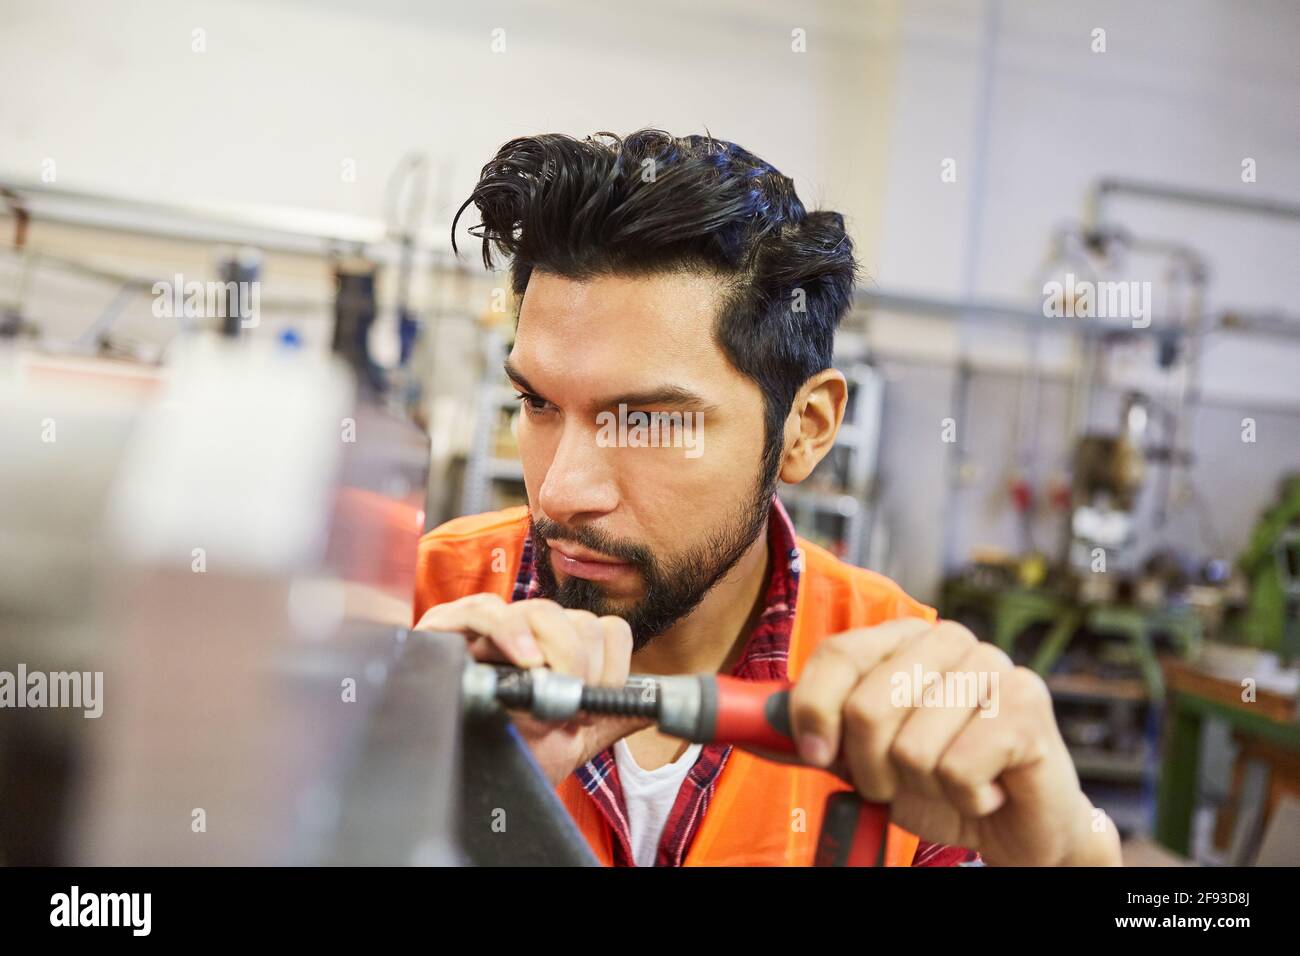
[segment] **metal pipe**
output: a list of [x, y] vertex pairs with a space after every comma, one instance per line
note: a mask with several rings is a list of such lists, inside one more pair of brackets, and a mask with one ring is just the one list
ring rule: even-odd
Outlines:
[[[972, 302], [978, 277], [986, 195], [985, 182], [997, 61], [997, 44], [1000, 28], [1001, 0], [985, 0], [983, 39], [971, 141], [971, 170], [968, 186], [968, 212], [966, 221], [965, 250], [962, 278], [963, 302]], [[952, 410], [957, 424], [957, 442], [949, 449], [946, 492], [949, 514], [961, 513], [955, 505], [961, 486], [961, 473], [964, 469], [964, 441], [967, 425], [963, 414], [968, 397], [964, 371], [960, 371], [958, 382], [954, 383], [954, 400], [963, 406]], [[955, 522], [945, 522], [943, 526], [941, 560], [946, 571], [954, 561]], [[964, 340], [960, 346], [965, 353]]]
[[1090, 193], [1089, 211], [1093, 219], [1092, 225], [1099, 227], [1106, 223], [1105, 206], [1108, 196], [1124, 194], [1160, 201], [1218, 209], [1234, 212], [1300, 221], [1300, 204], [1273, 199], [1244, 197], [1229, 193], [1174, 186], [1154, 182], [1113, 177], [1103, 177], [1094, 184]]
[[[177, 203], [63, 189], [34, 181], [0, 180], [0, 189], [20, 199], [31, 220], [110, 229], [138, 234], [171, 236], [201, 243], [253, 245], [268, 251], [319, 256], [341, 248], [365, 248], [367, 257], [385, 266], [399, 263], [402, 253], [400, 243], [391, 239], [383, 222], [344, 214], [250, 206], [231, 203]], [[427, 260], [457, 262], [445, 238], [450, 231], [429, 228], [413, 236], [415, 257], [420, 264]]]
[[[987, 301], [964, 301], [863, 289], [856, 293], [859, 307], [932, 316], [948, 320], [969, 319], [980, 321], [1030, 325], [1041, 325], [1046, 321], [1041, 312], [1017, 306]], [[1072, 318], [1062, 331], [1090, 338], [1118, 335], [1163, 337], [1189, 334], [1172, 316], [1154, 316], [1148, 327], [1138, 328], [1093, 318]], [[1204, 332], [1237, 332], [1289, 338], [1300, 338], [1300, 316], [1292, 319], [1283, 315], [1231, 313], [1222, 317]]]
[[[1300, 402], [1285, 403], [1276, 401], [1261, 403], [1246, 400], [1236, 401], [1225, 398], [1207, 398], [1202, 393], [1197, 396], [1195, 403], [1197, 407], [1259, 412], [1264, 414], [1293, 415], [1300, 416]], [[873, 349], [872, 359], [882, 370], [890, 366], [935, 369], [953, 369], [955, 362], [945, 359], [924, 357]], [[967, 365], [972, 376], [1014, 380], [1018, 382], [1024, 375], [1023, 370], [984, 363], [972, 363], [968, 361]], [[1043, 370], [1040, 376], [1044, 382], [1071, 388], [1074, 378], [1074, 372]], [[1102, 393], [1121, 393], [1131, 390], [1130, 385], [1112, 386], [1102, 384], [1097, 390]], [[1176, 396], [1166, 391], [1145, 390], [1144, 394], [1165, 401], [1172, 401]]]

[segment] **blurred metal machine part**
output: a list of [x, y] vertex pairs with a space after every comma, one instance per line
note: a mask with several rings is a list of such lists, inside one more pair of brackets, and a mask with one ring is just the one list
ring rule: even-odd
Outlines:
[[333, 359], [208, 340], [161, 372], [113, 362], [55, 360], [19, 352], [0, 356], [0, 557], [0, 670], [103, 671], [103, 716], [93, 720], [72, 709], [0, 709], [0, 861], [7, 863], [194, 864], [455, 862], [454, 816], [459, 756], [459, 644], [430, 635], [408, 637], [416, 544], [423, 522], [427, 438], [379, 408], [353, 402], [351, 379]]

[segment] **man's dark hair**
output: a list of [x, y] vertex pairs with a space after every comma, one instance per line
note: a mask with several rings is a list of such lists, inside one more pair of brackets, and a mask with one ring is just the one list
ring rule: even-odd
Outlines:
[[708, 136], [677, 137], [649, 128], [622, 138], [606, 132], [581, 140], [557, 133], [523, 137], [507, 142], [483, 169], [472, 195], [461, 207], [452, 226], [453, 249], [457, 221], [471, 203], [479, 210], [482, 223], [469, 231], [482, 240], [484, 264], [493, 268], [493, 249], [510, 258], [513, 292], [521, 297], [534, 268], [578, 281], [605, 275], [645, 275], [680, 270], [717, 275], [727, 288], [713, 334], [735, 368], [758, 383], [765, 397], [766, 449], [764, 472], [773, 476], [780, 454], [783, 425], [797, 391], [809, 377], [831, 365], [835, 329], [851, 302], [855, 273], [852, 245], [839, 212], [805, 210], [790, 178], [740, 146]]

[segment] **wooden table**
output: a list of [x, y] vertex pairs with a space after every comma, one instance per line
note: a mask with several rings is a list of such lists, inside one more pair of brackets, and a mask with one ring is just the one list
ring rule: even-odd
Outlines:
[[1162, 763], [1157, 793], [1156, 839], [1167, 848], [1185, 856], [1189, 855], [1192, 819], [1196, 801], [1202, 724], [1207, 718], [1224, 720], [1239, 733], [1259, 738], [1300, 753], [1300, 728], [1295, 697], [1257, 687], [1253, 702], [1244, 702], [1242, 681], [1219, 676], [1178, 661], [1165, 660], [1163, 666], [1167, 695]]

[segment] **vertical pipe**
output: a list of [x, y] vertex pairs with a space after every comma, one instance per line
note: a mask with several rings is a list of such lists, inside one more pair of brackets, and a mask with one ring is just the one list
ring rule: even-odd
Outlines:
[[[983, 34], [971, 145], [970, 172], [965, 237], [965, 254], [962, 275], [962, 302], [974, 301], [981, 259], [980, 252], [984, 218], [986, 175], [1001, 7], [1001, 0], [985, 0]], [[959, 318], [959, 370], [953, 393], [954, 411], [957, 424], [957, 439], [949, 449], [947, 464], [947, 519], [942, 522], [942, 568], [945, 574], [957, 564], [955, 527], [960, 510], [957, 506], [967, 450], [966, 438], [968, 423], [965, 416], [969, 371], [966, 367], [966, 317]], [[963, 413], [957, 416], [958, 407]]]

